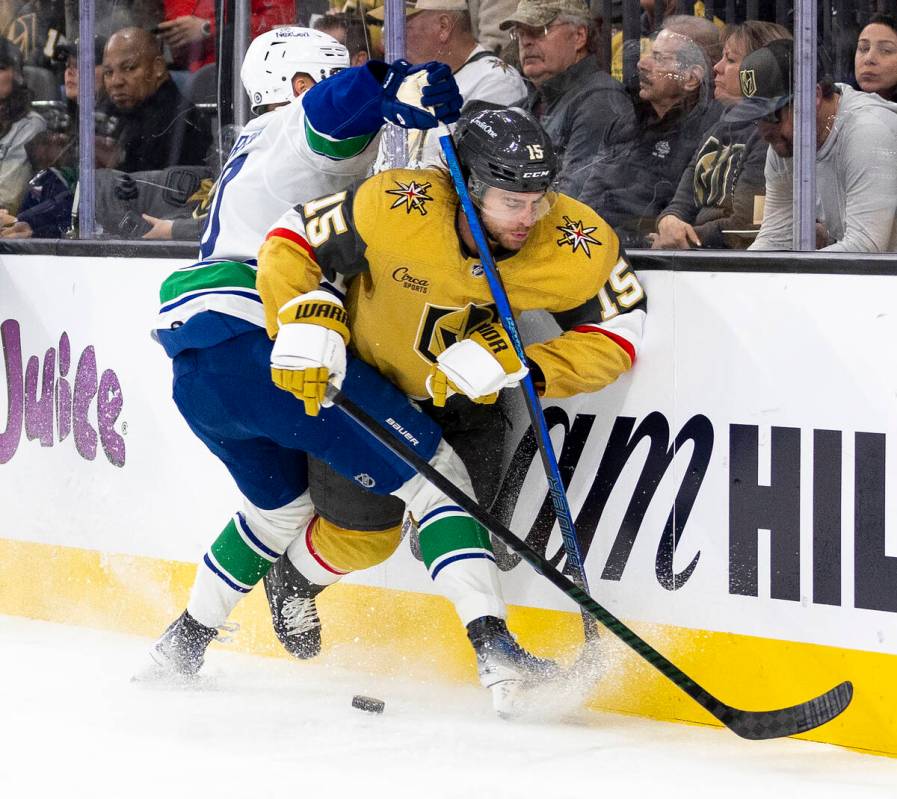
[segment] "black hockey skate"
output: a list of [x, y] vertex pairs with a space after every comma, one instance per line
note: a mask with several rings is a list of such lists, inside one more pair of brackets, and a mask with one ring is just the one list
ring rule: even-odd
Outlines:
[[206, 650], [213, 639], [218, 636], [218, 629], [206, 627], [198, 622], [185, 610], [166, 630], [150, 651], [150, 655], [162, 674], [175, 677], [193, 677], [202, 667]]
[[317, 656], [321, 649], [321, 624], [314, 599], [326, 587], [310, 583], [293, 565], [285, 553], [274, 564], [264, 578], [264, 585], [271, 612], [273, 629], [279, 641], [290, 654], [301, 659], [308, 659]]
[[492, 616], [485, 616], [472, 621], [467, 627], [467, 634], [476, 653], [479, 679], [482, 685], [491, 691], [495, 710], [503, 717], [513, 717], [519, 715], [519, 698], [530, 689], [560, 676], [561, 671], [556, 662], [534, 656], [518, 644], [502, 619]]

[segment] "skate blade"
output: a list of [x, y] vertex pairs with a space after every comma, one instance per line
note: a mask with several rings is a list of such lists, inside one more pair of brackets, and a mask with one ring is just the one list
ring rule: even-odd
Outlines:
[[587, 642], [572, 665], [560, 670], [558, 674], [547, 679], [535, 681], [506, 681], [492, 686], [493, 705], [498, 715], [503, 719], [515, 721], [560, 721], [580, 710], [584, 704], [592, 695], [607, 670], [598, 643]]

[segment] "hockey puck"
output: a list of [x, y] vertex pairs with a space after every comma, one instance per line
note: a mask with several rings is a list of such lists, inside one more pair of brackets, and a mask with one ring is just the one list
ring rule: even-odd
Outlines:
[[371, 697], [359, 695], [354, 695], [352, 701], [352, 706], [357, 709], [377, 714], [382, 713], [385, 707], [385, 701]]

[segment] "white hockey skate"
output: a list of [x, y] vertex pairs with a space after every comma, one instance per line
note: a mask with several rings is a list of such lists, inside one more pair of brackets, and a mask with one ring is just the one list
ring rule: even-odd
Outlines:
[[494, 708], [501, 718], [515, 718], [525, 714], [527, 704], [526, 697], [535, 688], [560, 676], [562, 671], [554, 661], [536, 657], [519, 645], [508, 629], [504, 620], [493, 616], [485, 616], [471, 622], [467, 628], [468, 635], [477, 657], [478, 674], [482, 685], [491, 691]]

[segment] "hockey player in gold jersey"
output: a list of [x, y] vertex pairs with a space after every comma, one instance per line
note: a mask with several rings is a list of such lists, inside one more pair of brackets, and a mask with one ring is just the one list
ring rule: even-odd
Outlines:
[[[459, 122], [456, 137], [460, 160], [493, 248], [493, 254], [514, 311], [549, 311], [560, 328], [557, 336], [526, 347], [527, 364], [521, 363], [501, 326], [467, 221], [446, 172], [439, 170], [390, 170], [363, 181], [354, 188], [300, 205], [283, 215], [268, 235], [259, 255], [258, 284], [271, 337], [306, 311], [310, 301], [332, 306], [332, 313], [318, 313], [322, 330], [293, 340], [293, 350], [271, 366], [274, 383], [302, 399], [308, 412], [316, 414], [328, 382], [340, 384], [339, 363], [345, 346], [420, 403], [442, 425], [444, 436], [465, 462], [481, 503], [495, 499], [504, 426], [499, 392], [518, 383], [529, 369], [542, 397], [557, 398], [600, 390], [630, 368], [636, 359], [646, 312], [646, 296], [611, 227], [589, 207], [550, 189], [558, 167], [550, 141], [535, 119], [518, 109], [482, 110]], [[315, 460], [309, 462], [312, 497], [321, 516], [307, 533], [293, 543], [264, 580], [279, 638], [293, 652], [305, 632], [291, 634], [290, 605], [309, 600], [344, 573], [381, 562], [396, 548], [403, 507], [396, 498], [370, 495]], [[505, 610], [489, 540], [482, 536], [462, 540], [427, 534], [426, 520], [421, 524], [420, 549], [435, 584], [452, 601], [477, 652], [481, 681], [491, 689], [499, 707], [502, 682], [515, 679], [513, 658], [505, 650], [516, 645], [504, 627]], [[336, 333], [330, 320], [345, 311], [349, 322]], [[348, 287], [344, 295], [332, 288], [342, 279]]]

